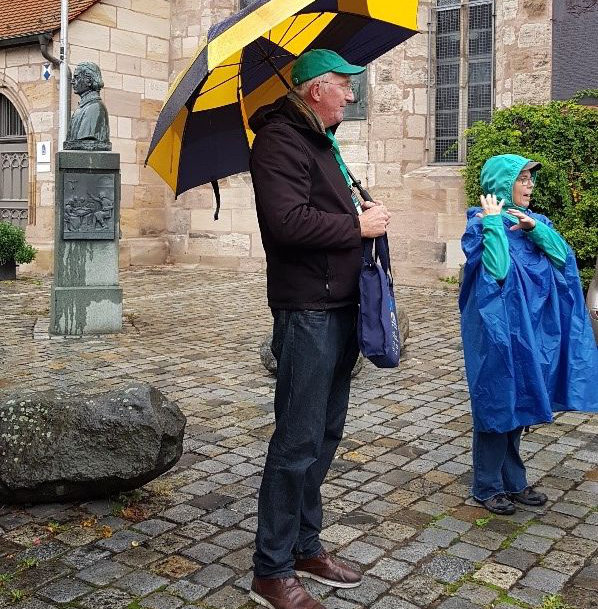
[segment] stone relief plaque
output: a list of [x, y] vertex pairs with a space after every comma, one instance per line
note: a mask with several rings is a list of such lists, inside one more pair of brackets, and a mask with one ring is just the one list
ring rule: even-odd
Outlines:
[[63, 207], [63, 236], [64, 240], [73, 239], [83, 239], [87, 240], [108, 239], [115, 239], [115, 175], [110, 173], [64, 173]]

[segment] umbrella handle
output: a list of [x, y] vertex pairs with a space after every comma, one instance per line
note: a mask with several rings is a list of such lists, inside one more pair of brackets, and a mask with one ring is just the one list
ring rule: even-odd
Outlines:
[[353, 186], [357, 188], [362, 198], [366, 201], [373, 202], [373, 199], [367, 190], [361, 185], [361, 181], [357, 179], [347, 167], [348, 174], [351, 179], [353, 183]]

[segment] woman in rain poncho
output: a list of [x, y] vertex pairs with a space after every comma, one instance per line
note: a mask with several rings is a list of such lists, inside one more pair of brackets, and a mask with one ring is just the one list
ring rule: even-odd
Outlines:
[[573, 251], [546, 217], [529, 211], [530, 198], [540, 164], [520, 156], [507, 154], [491, 157], [481, 171], [482, 207], [468, 209], [468, 224], [461, 243], [467, 259], [459, 301], [465, 362], [473, 415], [473, 497], [491, 512], [511, 515], [515, 510], [514, 501], [530, 505], [543, 505], [548, 497], [528, 486], [525, 467], [518, 452], [521, 434], [525, 426], [551, 422], [555, 411], [581, 410], [598, 413], [598, 354], [584, 301]]

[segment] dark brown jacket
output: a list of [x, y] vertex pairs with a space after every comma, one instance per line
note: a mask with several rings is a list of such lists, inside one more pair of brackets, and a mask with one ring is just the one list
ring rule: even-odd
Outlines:
[[361, 263], [362, 247], [358, 217], [349, 188], [334, 156], [329, 139], [313, 127], [294, 103], [287, 98], [282, 98], [274, 104], [261, 109], [250, 119], [250, 125], [256, 136], [251, 154], [250, 167], [256, 198], [257, 215], [267, 262], [268, 304], [273, 309], [322, 310], [356, 303], [358, 298], [358, 280]]

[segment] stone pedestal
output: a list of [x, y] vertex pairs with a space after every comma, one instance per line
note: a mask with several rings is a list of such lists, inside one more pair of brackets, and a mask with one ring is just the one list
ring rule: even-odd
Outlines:
[[120, 154], [108, 152], [64, 151], [56, 154], [56, 198], [54, 264], [54, 277], [51, 299], [50, 335], [77, 335], [110, 333], [122, 331], [122, 290], [118, 284], [120, 173]]

